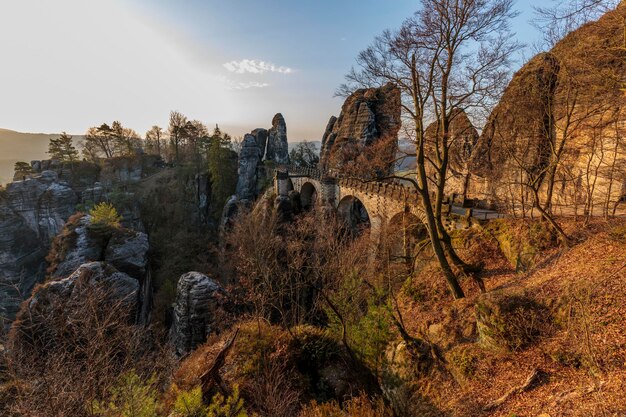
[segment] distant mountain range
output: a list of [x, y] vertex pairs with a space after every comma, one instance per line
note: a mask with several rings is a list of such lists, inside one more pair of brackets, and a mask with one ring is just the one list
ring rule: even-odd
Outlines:
[[23, 133], [0, 128], [0, 185], [12, 181], [14, 169], [14, 164], [19, 161], [29, 162], [32, 160], [37, 160], [46, 159], [49, 139], [58, 137], [60, 134], [27, 133]]

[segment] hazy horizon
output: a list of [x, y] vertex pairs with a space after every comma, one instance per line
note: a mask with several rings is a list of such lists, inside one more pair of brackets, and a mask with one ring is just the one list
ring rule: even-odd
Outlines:
[[[391, 4], [377, 0], [347, 0], [338, 4], [329, 0], [316, 2], [266, 1], [243, 0], [230, 2], [192, 0], [181, 6], [162, 0], [111, 0], [105, 4], [75, 0], [23, 0], [19, 2], [3, 1], [0, 7], [0, 52], [5, 63], [0, 69], [0, 91], [4, 92], [0, 106], [0, 128], [27, 133], [31, 132], [84, 134], [88, 127], [117, 120], [143, 134], [151, 125], [167, 126], [169, 110], [177, 110], [210, 126], [216, 124], [235, 137], [259, 127], [269, 127], [274, 114], [280, 112], [285, 116], [290, 137], [299, 140], [319, 140], [329, 117], [339, 113], [342, 101], [333, 97], [333, 92], [353, 64], [355, 56], [386, 28], [395, 28], [415, 11], [416, 3], [409, 0], [398, 0]], [[521, 14], [512, 24], [519, 40], [531, 44], [538, 36], [537, 31], [528, 24], [534, 1], [516, 4]]]

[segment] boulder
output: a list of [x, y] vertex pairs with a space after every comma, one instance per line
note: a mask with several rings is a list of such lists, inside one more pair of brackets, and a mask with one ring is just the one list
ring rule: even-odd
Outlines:
[[398, 146], [398, 133], [401, 126], [401, 97], [400, 90], [394, 85], [389, 83], [379, 88], [359, 89], [349, 96], [344, 103], [339, 118], [331, 117], [324, 133], [322, 140], [320, 163], [324, 170], [339, 171], [351, 171], [360, 170], [360, 166], [369, 171], [375, 171], [379, 174], [389, 173], [393, 169], [394, 161]]
[[135, 322], [138, 308], [139, 281], [119, 271], [109, 264], [102, 262], [91, 262], [79, 266], [77, 270], [68, 277], [62, 280], [50, 281], [37, 287], [29, 299], [23, 304], [11, 329], [11, 339], [14, 347], [23, 349], [30, 345], [37, 350], [44, 351], [48, 343], [54, 343], [55, 339], [64, 337], [72, 323], [81, 321], [85, 312], [83, 307], [86, 301], [85, 297], [94, 297], [92, 301], [100, 306], [115, 307], [120, 315], [117, 319], [131, 323]]
[[70, 218], [63, 231], [54, 241], [48, 259], [50, 266], [51, 278], [65, 278], [81, 265], [88, 262], [99, 261], [107, 262], [119, 270], [142, 282], [148, 269], [148, 260], [147, 255], [149, 247], [148, 237], [145, 233], [123, 228], [106, 227], [92, 225], [90, 216], [81, 214]]
[[284, 117], [279, 113], [274, 116], [271, 127], [268, 133], [267, 150], [266, 149], [265, 159], [269, 161], [274, 161], [276, 164], [283, 165], [289, 164], [289, 154], [287, 134], [287, 129]]
[[178, 281], [176, 300], [174, 307], [174, 319], [171, 331], [171, 339], [177, 355], [184, 356], [200, 344], [205, 342], [208, 336], [217, 331], [220, 326], [220, 319], [223, 315], [223, 307], [226, 294], [223, 288], [214, 280], [205, 275], [198, 272], [188, 272], [180, 277]]
[[148, 236], [144, 233], [127, 230], [122, 232], [113, 234], [107, 244], [104, 254], [104, 260], [114, 266], [119, 270], [141, 281], [146, 274], [148, 267], [148, 253], [149, 247]]

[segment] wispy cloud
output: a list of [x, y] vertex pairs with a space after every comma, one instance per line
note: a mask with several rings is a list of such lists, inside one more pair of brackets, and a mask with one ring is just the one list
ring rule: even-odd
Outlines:
[[235, 81], [223, 76], [218, 79], [230, 90], [243, 90], [255, 88], [265, 88], [270, 86], [270, 83], [252, 81], [248, 82], [241, 82]]
[[278, 66], [272, 63], [259, 60], [244, 59], [239, 61], [231, 61], [222, 65], [229, 71], [238, 74], [250, 73], [255, 74], [261, 74], [269, 72], [284, 74], [291, 74], [294, 70], [291, 68], [283, 66]]

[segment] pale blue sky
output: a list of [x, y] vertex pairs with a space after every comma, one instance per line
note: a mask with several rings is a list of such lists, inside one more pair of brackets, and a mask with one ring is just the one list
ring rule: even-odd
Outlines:
[[[319, 139], [330, 115], [339, 113], [341, 100], [333, 97], [333, 92], [353, 63], [357, 53], [364, 48], [384, 29], [397, 27], [419, 5], [417, 0], [184, 0], [0, 0], [0, 127], [29, 132], [57, 132], [63, 130], [78, 134], [93, 125], [118, 120], [142, 133], [153, 124], [166, 125], [169, 110], [175, 109], [209, 124], [217, 123], [236, 136], [257, 127], [268, 126], [274, 113], [282, 112], [286, 118], [290, 140]], [[532, 17], [531, 5], [541, 2], [517, 0], [516, 7], [522, 13], [512, 24], [519, 40], [530, 44], [541, 35], [527, 23]], [[530, 49], [519, 56], [527, 58], [532, 54]]]

